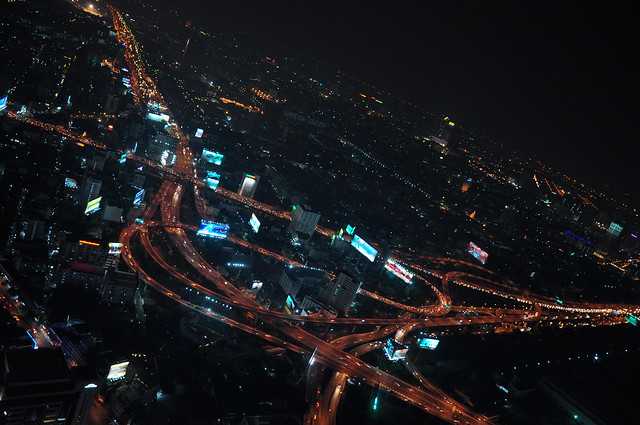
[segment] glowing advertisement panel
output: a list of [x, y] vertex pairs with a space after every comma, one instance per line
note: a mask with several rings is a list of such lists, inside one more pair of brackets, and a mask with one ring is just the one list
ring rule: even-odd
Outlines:
[[150, 120], [152, 121], [159, 122], [168, 122], [170, 119], [169, 115], [161, 113], [162, 114], [157, 114], [149, 112], [146, 117]]
[[102, 197], [97, 198], [89, 201], [87, 204], [85, 211], [85, 215], [89, 215], [100, 210]]
[[252, 229], [255, 233], [258, 233], [260, 225], [260, 222], [254, 213], [252, 213], [252, 215], [249, 221], [249, 223]]
[[140, 206], [144, 199], [145, 193], [145, 189], [139, 189], [141, 190], [137, 192], [134, 198], [133, 205], [136, 206]]
[[370, 245], [357, 235], [354, 235], [351, 241], [351, 245], [359, 252], [372, 262], [374, 261], [377, 255], [378, 251]]
[[195, 133], [195, 137], [197, 138], [201, 138], [203, 135], [203, 131], [204, 133], [203, 129], [197, 128], [196, 132]]
[[76, 180], [71, 178], [67, 178], [69, 177], [65, 178], [65, 188], [71, 189], [74, 190], [78, 189], [78, 184]]
[[3, 96], [5, 97], [0, 98], [0, 111], [6, 109], [8, 102], [8, 96]]
[[488, 258], [488, 253], [484, 251], [478, 246], [474, 243], [473, 242], [469, 242], [467, 246], [467, 252], [470, 254], [481, 263], [485, 264]]
[[417, 344], [419, 348], [421, 348], [431, 350], [435, 350], [438, 346], [440, 342], [438, 339], [432, 338], [423, 337], [417, 339]]
[[384, 268], [397, 277], [403, 281], [407, 283], [412, 283], [412, 280], [415, 275], [408, 270], [398, 262], [392, 258], [388, 258], [385, 264]]
[[127, 368], [129, 364], [127, 360], [126, 362], [117, 363], [110, 366], [110, 368], [106, 379], [109, 381], [113, 381], [121, 379], [126, 375]]
[[609, 228], [608, 227], [608, 232], [612, 235], [616, 237], [620, 235], [623, 229], [623, 227], [617, 223], [613, 222], [611, 222]]
[[202, 156], [203, 159], [209, 163], [216, 165], [221, 165], [224, 158], [224, 155], [220, 153], [214, 151], [210, 151], [206, 149], [203, 149]]
[[221, 175], [220, 174], [216, 172], [208, 171], [207, 173], [207, 177], [205, 181], [208, 187], [213, 190], [216, 190], [219, 184]]
[[120, 255], [122, 246], [122, 244], [117, 242], [113, 242], [108, 244], [109, 249], [108, 253], [111, 255]]
[[348, 223], [345, 229], [345, 230], [348, 235], [353, 235], [355, 232], [356, 227], [349, 224]]
[[201, 220], [201, 223], [197, 231], [197, 235], [202, 236], [219, 239], [226, 239], [229, 229], [229, 225], [227, 224], [209, 221], [210, 220]]

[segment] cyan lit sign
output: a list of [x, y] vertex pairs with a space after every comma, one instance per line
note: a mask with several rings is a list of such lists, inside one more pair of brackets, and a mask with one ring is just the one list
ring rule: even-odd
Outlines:
[[372, 262], [374, 261], [377, 255], [378, 251], [357, 235], [354, 235], [351, 241], [351, 245], [359, 252]]

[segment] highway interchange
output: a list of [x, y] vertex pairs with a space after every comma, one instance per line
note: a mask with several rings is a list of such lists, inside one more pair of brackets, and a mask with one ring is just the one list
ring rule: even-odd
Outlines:
[[[525, 293], [512, 284], [499, 282], [493, 273], [475, 264], [456, 259], [427, 257], [394, 252], [394, 259], [414, 271], [416, 281], [433, 291], [436, 302], [415, 306], [409, 306], [364, 288], [358, 294], [398, 310], [396, 317], [332, 317], [321, 315], [300, 316], [264, 307], [235, 283], [226, 278], [198, 252], [192, 241], [196, 226], [181, 222], [180, 212], [185, 192], [191, 190], [194, 196], [196, 210], [201, 217], [206, 218], [206, 202], [201, 192], [208, 189], [196, 172], [194, 158], [189, 146], [189, 139], [173, 121], [171, 131], [178, 141], [175, 166], [169, 167], [131, 153], [111, 148], [86, 136], [75, 134], [62, 126], [45, 123], [8, 110], [8, 118], [63, 136], [79, 145], [112, 152], [157, 171], [164, 181], [145, 209], [143, 224], [130, 224], [120, 235], [122, 260], [151, 288], [188, 309], [263, 340], [271, 347], [276, 347], [306, 356], [309, 362], [309, 377], [330, 369], [332, 376], [323, 389], [321, 380], [313, 379], [314, 396], [305, 419], [305, 424], [335, 424], [338, 407], [349, 378], [356, 378], [376, 389], [380, 389], [446, 422], [458, 424], [489, 424], [492, 419], [473, 411], [466, 405], [455, 400], [433, 384], [409, 361], [404, 362], [416, 384], [404, 381], [361, 359], [364, 354], [381, 348], [387, 338], [393, 337], [400, 343], [411, 333], [421, 329], [486, 325], [501, 326], [509, 325], [522, 326], [528, 322], [563, 319], [592, 326], [623, 324], [626, 314], [640, 313], [640, 306], [628, 305], [566, 302], [559, 304], [551, 298]], [[170, 115], [169, 109], [151, 77], [146, 73], [141, 56], [141, 49], [120, 10], [109, 6], [117, 39], [125, 48], [125, 59], [131, 74], [132, 90], [136, 104], [158, 103]], [[498, 308], [457, 305], [448, 292], [449, 285], [457, 285], [523, 305], [519, 308]], [[291, 220], [291, 213], [241, 195], [220, 186], [214, 193], [220, 197], [283, 220]], [[164, 255], [162, 248], [154, 244], [153, 236], [164, 233], [191, 268], [189, 273], [176, 269]], [[299, 262], [230, 234], [227, 241], [293, 267], [306, 267]], [[361, 325], [363, 331], [324, 341], [306, 327], [313, 324], [344, 325], [346, 331]], [[141, 247], [169, 278], [167, 282], [145, 269], [135, 246]], [[229, 305], [235, 314], [226, 315], [207, 307], [207, 297]], [[328, 239], [336, 232], [320, 226], [315, 231]]]

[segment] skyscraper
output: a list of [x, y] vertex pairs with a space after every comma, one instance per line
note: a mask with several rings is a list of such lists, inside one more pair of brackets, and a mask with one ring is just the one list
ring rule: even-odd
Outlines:
[[87, 177], [83, 183], [82, 187], [79, 194], [80, 198], [79, 200], [82, 205], [88, 201], [96, 199], [100, 194], [102, 186], [102, 181], [91, 177]]
[[41, 348], [36, 350], [30, 349], [12, 349], [4, 351], [2, 371], [0, 373], [0, 410], [4, 416], [0, 421], [4, 424], [43, 424], [47, 423], [68, 424], [75, 409], [79, 394], [78, 388], [71, 377], [61, 350], [55, 349]]
[[321, 294], [323, 301], [330, 305], [340, 312], [346, 312], [353, 302], [361, 284], [350, 274], [341, 270], [335, 279], [328, 282]]
[[290, 226], [290, 230], [301, 233], [311, 236], [314, 232], [316, 228], [318, 222], [320, 218], [320, 214], [307, 210], [300, 206], [295, 205], [293, 209], [292, 214], [292, 220]]
[[435, 135], [431, 137], [431, 140], [435, 142], [439, 148], [445, 151], [454, 147], [458, 141], [459, 129], [455, 122], [451, 121], [449, 117], [445, 116], [440, 122], [437, 130]]

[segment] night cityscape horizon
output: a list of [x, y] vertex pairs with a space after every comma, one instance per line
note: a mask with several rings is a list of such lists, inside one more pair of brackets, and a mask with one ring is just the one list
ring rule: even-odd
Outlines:
[[459, 3], [440, 5], [406, 2], [389, 10], [355, 3], [338, 5], [213, 3], [196, 0], [8, 0], [0, 10], [0, 285], [1, 318], [0, 425], [41, 424], [98, 425], [218, 424], [222, 425], [453, 424], [596, 425], [638, 423], [633, 398], [638, 374], [640, 294], [640, 217], [638, 212], [632, 99], [637, 87], [628, 53], [634, 6], [623, 5], [615, 12], [561, 5], [551, 13], [523, 5]]

